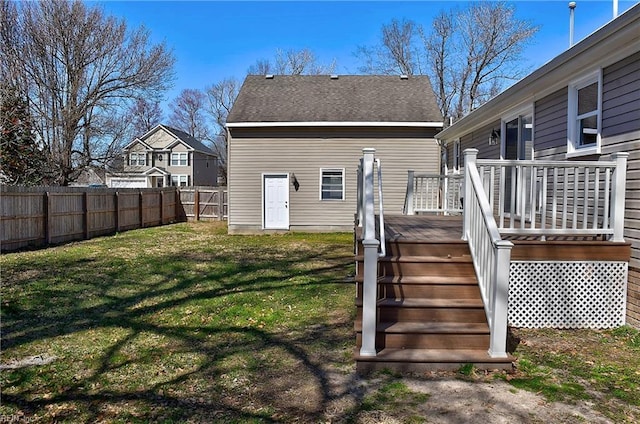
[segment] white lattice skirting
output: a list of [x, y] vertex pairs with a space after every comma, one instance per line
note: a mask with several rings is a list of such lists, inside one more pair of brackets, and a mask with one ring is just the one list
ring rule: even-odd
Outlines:
[[513, 261], [510, 268], [509, 303], [508, 317], [510, 325], [517, 327], [534, 328], [611, 328], [625, 324], [625, 316], [628, 266], [627, 262], [547, 262]]

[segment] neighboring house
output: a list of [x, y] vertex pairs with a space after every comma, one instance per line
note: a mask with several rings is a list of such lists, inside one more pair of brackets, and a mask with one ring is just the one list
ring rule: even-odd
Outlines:
[[218, 173], [217, 164], [217, 158], [213, 151], [187, 133], [165, 125], [158, 125], [141, 137], [134, 140], [124, 148], [124, 172], [108, 174], [106, 178], [108, 187], [154, 187], [177, 186], [216, 186]]
[[440, 168], [440, 149], [434, 136], [444, 125], [428, 78], [423, 76], [297, 76], [265, 75], [246, 78], [227, 120], [228, 140], [228, 179], [229, 209], [228, 228], [230, 233], [257, 232], [276, 230], [318, 231], [325, 230], [353, 230], [356, 207], [357, 169], [363, 148], [375, 148], [383, 169], [384, 208], [387, 213], [402, 214], [407, 183], [407, 169], [418, 169], [438, 173]]
[[446, 146], [445, 172], [458, 173], [463, 163], [462, 152], [469, 148], [478, 149], [478, 159], [545, 160], [606, 160], [614, 152], [628, 152], [624, 240], [632, 243], [627, 290], [626, 323], [636, 326], [640, 325], [640, 69], [640, 3], [552, 60], [484, 105], [436, 135]]
[[104, 178], [105, 170], [89, 166], [83, 170], [75, 180], [68, 185], [74, 187], [105, 187], [105, 182]]

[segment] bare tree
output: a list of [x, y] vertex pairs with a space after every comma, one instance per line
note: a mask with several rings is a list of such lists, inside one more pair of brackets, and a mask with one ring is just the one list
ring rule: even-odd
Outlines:
[[213, 148], [217, 155], [219, 160], [219, 170], [223, 178], [225, 185], [227, 180], [227, 149], [228, 145], [227, 132], [225, 127], [228, 114], [232, 107], [238, 94], [240, 87], [240, 83], [234, 78], [227, 78], [207, 88], [206, 92], [209, 104], [209, 113], [214, 122], [216, 137], [213, 144]]
[[471, 4], [469, 8], [457, 14], [457, 39], [462, 47], [457, 55], [451, 55], [449, 66], [455, 72], [454, 77], [460, 84], [457, 100], [457, 105], [453, 113], [453, 117], [459, 117], [468, 113], [497, 94], [506, 84], [522, 77], [525, 70], [520, 64], [522, 51], [538, 29], [527, 21], [516, 19], [514, 7], [505, 3], [476, 2]]
[[389, 23], [382, 26], [381, 31], [381, 44], [371, 47], [359, 46], [355, 54], [364, 64], [359, 68], [361, 72], [372, 74], [398, 74], [413, 75], [422, 73], [421, 58], [422, 53], [419, 47], [419, 40], [421, 32], [421, 27], [413, 21], [405, 19], [401, 21], [394, 19]]
[[141, 136], [162, 122], [163, 116], [159, 101], [150, 101], [143, 98], [136, 100], [134, 104], [129, 109], [129, 115], [131, 120], [133, 133], [139, 136]]
[[69, 1], [44, 0], [18, 4], [2, 0], [0, 28], [14, 28], [15, 33], [0, 32], [3, 38], [0, 42], [0, 61], [11, 65], [0, 67], [2, 78], [14, 78], [17, 86], [24, 90], [39, 141], [46, 150], [49, 163], [57, 172], [56, 183], [67, 185], [88, 165], [108, 163], [120, 143], [122, 131], [106, 134], [104, 126], [106, 121], [116, 116], [122, 116], [134, 99], [143, 97], [154, 98], [167, 89], [172, 81], [173, 56], [163, 44], [151, 44], [148, 30], [142, 27], [132, 30], [127, 29], [125, 22], [105, 15], [101, 8], [88, 6], [79, 0]]
[[363, 63], [359, 70], [366, 73], [383, 73], [428, 74], [431, 78], [439, 106], [444, 117], [461, 117], [496, 95], [507, 84], [521, 77], [525, 71], [521, 64], [521, 53], [538, 29], [529, 22], [515, 18], [515, 10], [513, 6], [503, 2], [473, 2], [465, 9], [442, 12], [436, 16], [429, 31], [411, 21], [394, 21], [382, 27], [380, 44], [372, 47], [359, 47], [355, 54]]
[[248, 74], [261, 75], [272, 73], [282, 75], [314, 75], [329, 74], [335, 71], [336, 65], [335, 60], [328, 64], [323, 64], [319, 62], [314, 52], [307, 48], [299, 50], [290, 49], [288, 50], [277, 49], [275, 53], [273, 62], [267, 59], [261, 59], [249, 67]]
[[210, 133], [206, 118], [206, 96], [201, 90], [193, 89], [184, 89], [170, 105], [171, 113], [169, 120], [170, 125], [189, 134], [200, 141], [210, 140]]

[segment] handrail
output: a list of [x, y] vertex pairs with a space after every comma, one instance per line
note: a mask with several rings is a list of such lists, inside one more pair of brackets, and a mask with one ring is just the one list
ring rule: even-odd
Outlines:
[[468, 149], [464, 151], [465, 159], [465, 170], [463, 222], [463, 238], [468, 242], [490, 330], [490, 343], [489, 354], [493, 357], [507, 357], [506, 348], [509, 280], [511, 250], [513, 245], [510, 241], [502, 240], [496, 224], [489, 199], [484, 189], [483, 182], [476, 166], [478, 149]]
[[557, 235], [597, 235], [608, 236], [611, 241], [623, 241], [627, 152], [611, 154], [611, 160], [585, 161], [512, 160], [480, 159], [475, 161], [493, 210], [498, 218], [498, 227], [501, 234], [511, 234], [543, 237]]
[[379, 257], [386, 257], [386, 241], [384, 221], [384, 204], [383, 200], [382, 177], [382, 172], [380, 159], [376, 157], [375, 161], [377, 169], [378, 180], [379, 218], [379, 229], [380, 251], [378, 254]]
[[461, 183], [464, 177], [459, 174], [446, 175], [427, 173], [418, 173], [413, 170], [409, 170], [408, 175], [403, 212], [407, 215], [414, 215], [417, 213], [430, 213], [453, 214], [462, 213], [461, 195]]

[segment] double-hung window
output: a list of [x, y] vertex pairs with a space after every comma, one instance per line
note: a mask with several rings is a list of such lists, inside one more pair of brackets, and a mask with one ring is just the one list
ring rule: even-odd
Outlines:
[[189, 176], [187, 175], [172, 175], [171, 177], [172, 185], [175, 186], [188, 186], [189, 184]]
[[146, 166], [146, 153], [137, 152], [133, 152], [129, 154], [129, 165], [134, 166]]
[[577, 155], [599, 153], [600, 149], [601, 127], [601, 109], [602, 99], [601, 88], [602, 84], [600, 72], [590, 75], [570, 85], [569, 84], [568, 115], [568, 151], [569, 155]]
[[330, 168], [324, 168], [320, 170], [321, 180], [320, 200], [344, 200], [345, 196], [344, 169]]
[[188, 153], [186, 152], [179, 152], [177, 153], [171, 153], [171, 166], [187, 166], [188, 164]]

